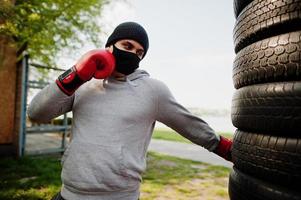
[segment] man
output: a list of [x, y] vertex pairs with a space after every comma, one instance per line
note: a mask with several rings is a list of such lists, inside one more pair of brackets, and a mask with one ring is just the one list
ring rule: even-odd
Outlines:
[[93, 50], [87, 53], [70, 69], [58, 77], [55, 83], [50, 84], [36, 95], [29, 106], [28, 115], [31, 120], [41, 122], [46, 122], [62, 114], [72, 110], [73, 114], [72, 133], [72, 139], [62, 158], [62, 172], [61, 176], [63, 185], [60, 193], [54, 198], [58, 199], [79, 200], [137, 200], [139, 196], [139, 188], [141, 180], [141, 173], [146, 169], [146, 153], [156, 121], [162, 122], [193, 142], [204, 147], [210, 151], [212, 151], [226, 159], [231, 160], [231, 141], [219, 136], [201, 119], [193, 115], [176, 101], [166, 86], [160, 81], [150, 78], [148, 72], [138, 69], [139, 63], [146, 55], [149, 45], [147, 33], [141, 25], [133, 22], [125, 22], [116, 27], [108, 39], [106, 45], [106, 50]]

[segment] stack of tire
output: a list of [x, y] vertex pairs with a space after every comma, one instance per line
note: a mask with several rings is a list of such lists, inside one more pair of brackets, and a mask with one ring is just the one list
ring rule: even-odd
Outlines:
[[301, 200], [301, 194], [301, 0], [234, 0], [234, 7], [236, 22], [233, 33], [236, 56], [233, 66], [233, 80], [236, 90], [233, 96], [231, 114], [233, 124], [237, 129], [233, 141], [232, 153], [234, 166], [229, 179], [229, 193], [231, 200]]

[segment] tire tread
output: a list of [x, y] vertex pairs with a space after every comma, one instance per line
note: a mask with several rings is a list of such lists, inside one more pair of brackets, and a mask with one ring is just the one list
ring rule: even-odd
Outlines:
[[248, 4], [238, 17], [233, 31], [233, 37], [234, 41], [235, 51], [237, 53], [242, 49], [247, 46], [257, 41], [284, 33], [295, 31], [301, 29], [301, 0], [254, 0], [252, 3]]

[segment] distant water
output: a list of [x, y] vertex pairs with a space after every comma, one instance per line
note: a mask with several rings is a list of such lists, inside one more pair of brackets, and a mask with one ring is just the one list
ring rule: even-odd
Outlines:
[[[223, 132], [230, 133], [234, 134], [234, 133], [236, 129], [232, 124], [231, 120], [231, 116], [230, 115], [222, 116], [214, 116], [204, 115], [200, 117], [200, 118], [207, 122], [210, 126], [212, 128], [217, 132]], [[168, 127], [161, 123], [157, 122], [156, 124], [156, 128], [168, 128]]]

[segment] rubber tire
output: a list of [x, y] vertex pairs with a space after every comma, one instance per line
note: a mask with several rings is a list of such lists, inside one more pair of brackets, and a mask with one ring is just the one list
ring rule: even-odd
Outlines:
[[254, 0], [234, 0], [233, 2], [234, 14], [236, 18], [237, 18], [243, 9]]
[[301, 124], [301, 81], [297, 81], [293, 82], [279, 82], [255, 85], [243, 87], [235, 91], [232, 101], [231, 117], [233, 125], [239, 129], [252, 132], [273, 132], [274, 135], [280, 135], [284, 133], [288, 136], [300, 136]]
[[241, 171], [260, 179], [288, 187], [296, 188], [301, 186], [301, 138], [293, 138], [269, 135], [265, 134], [245, 132], [237, 129], [233, 139], [232, 154], [232, 159], [235, 167]]
[[229, 195], [231, 200], [301, 200], [301, 193], [290, 189], [290, 188], [281, 187], [277, 185], [262, 181], [239, 171], [239, 170], [234, 167], [230, 174], [229, 183]]
[[285, 0], [287, 1], [279, 0], [255, 0], [248, 5], [238, 17], [235, 26], [233, 33], [234, 40], [235, 52], [238, 53], [242, 49], [247, 46], [257, 41], [284, 33], [300, 30], [301, 24], [301, 0]]
[[233, 69], [233, 77], [234, 87], [237, 89], [249, 85], [267, 82], [286, 81], [297, 80], [301, 80], [301, 31], [297, 31], [272, 37], [255, 43], [241, 50], [237, 55], [234, 62]]

